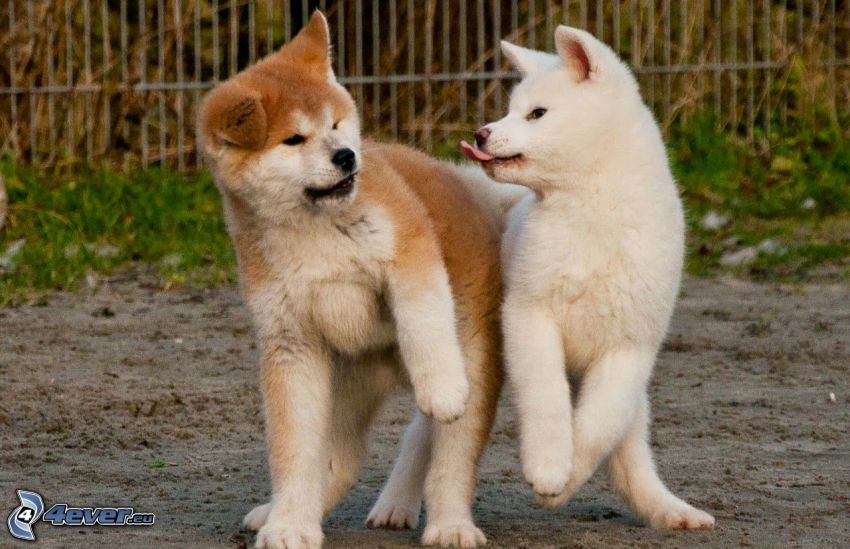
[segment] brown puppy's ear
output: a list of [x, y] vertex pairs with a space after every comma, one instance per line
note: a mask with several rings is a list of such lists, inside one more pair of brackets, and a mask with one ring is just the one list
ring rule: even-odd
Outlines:
[[296, 61], [309, 65], [314, 66], [324, 73], [330, 71], [330, 35], [327, 20], [320, 10], [316, 10], [309, 21], [289, 43], [283, 46], [281, 53]]
[[219, 146], [224, 145], [250, 150], [260, 150], [265, 144], [267, 135], [267, 119], [259, 94], [247, 89], [237, 82], [228, 82], [211, 91], [204, 100], [201, 108], [199, 120], [199, 132], [207, 141]]

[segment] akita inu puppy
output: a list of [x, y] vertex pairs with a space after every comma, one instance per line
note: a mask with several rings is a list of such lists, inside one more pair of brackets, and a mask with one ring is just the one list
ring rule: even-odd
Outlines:
[[271, 502], [248, 513], [244, 523], [257, 530], [257, 547], [320, 547], [322, 520], [354, 482], [366, 451], [366, 429], [387, 393], [399, 383], [411, 383], [419, 409], [402, 442], [400, 458], [368, 521], [371, 527], [413, 527], [417, 524], [423, 492], [428, 516], [422, 543], [473, 547], [486, 541], [470, 515], [477, 465], [490, 430], [501, 385], [499, 309], [500, 291], [498, 212], [473, 192], [481, 183], [466, 171], [402, 146], [361, 143], [358, 115], [350, 94], [334, 79], [329, 56], [329, 34], [325, 17], [318, 12], [288, 45], [213, 89], [203, 100], [199, 116], [198, 143], [222, 193], [228, 229], [236, 249], [241, 285], [257, 331], [272, 490]]
[[509, 115], [485, 126], [476, 133], [477, 148], [463, 142], [460, 149], [496, 180], [522, 184], [534, 192], [511, 211], [503, 243], [502, 265], [506, 275], [503, 314], [506, 367], [520, 418], [521, 452], [524, 473], [542, 504], [550, 508], [568, 501], [608, 456], [612, 481], [641, 518], [660, 528], [711, 528], [715, 519], [674, 496], [657, 476], [648, 440], [649, 410], [647, 387], [659, 347], [666, 333], [680, 283], [685, 233], [683, 210], [658, 127], [641, 98], [635, 78], [611, 49], [584, 31], [560, 25], [555, 35], [558, 56], [502, 43], [502, 50], [523, 77], [511, 94]]

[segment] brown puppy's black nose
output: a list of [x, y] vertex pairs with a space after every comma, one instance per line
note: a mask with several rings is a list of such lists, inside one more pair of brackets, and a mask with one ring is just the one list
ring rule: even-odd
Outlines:
[[353, 169], [355, 161], [355, 152], [348, 148], [343, 148], [335, 151], [331, 159], [333, 163], [344, 171], [349, 172]]
[[485, 127], [483, 127], [474, 133], [476, 143], [479, 147], [483, 146], [490, 134], [490, 130]]

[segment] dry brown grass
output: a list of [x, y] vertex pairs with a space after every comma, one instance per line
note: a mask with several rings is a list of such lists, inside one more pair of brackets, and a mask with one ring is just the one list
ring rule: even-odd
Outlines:
[[[837, 110], [850, 106], [850, 67], [828, 64], [850, 58], [850, 6], [838, 2], [839, 13], [832, 15], [829, 0], [804, 1], [801, 9], [792, 2], [682, 2], [638, 0], [626, 2], [566, 2], [543, 1], [495, 2], [487, 1], [421, 0], [397, 2], [395, 45], [390, 35], [389, 2], [327, 0], [326, 7], [343, 75], [363, 74], [452, 73], [507, 70], [495, 45], [501, 37], [538, 48], [551, 48], [551, 30], [562, 21], [587, 28], [618, 48], [623, 58], [638, 69], [643, 91], [666, 127], [705, 109], [713, 110], [724, 127], [765, 146], [770, 125], [827, 112], [835, 124]], [[287, 14], [279, 1], [219, 0], [216, 13], [213, 0], [148, 0], [140, 11], [140, 0], [17, 0], [13, 12], [0, 13], [0, 28], [11, 29], [0, 35], [0, 87], [23, 87], [23, 93], [0, 95], [0, 148], [15, 158], [60, 169], [84, 160], [122, 165], [159, 162], [194, 166], [192, 120], [200, 90], [141, 91], [135, 88], [142, 82], [180, 82], [209, 82], [227, 75], [278, 45], [300, 24], [300, 1], [293, 1]], [[350, 85], [362, 108], [367, 133], [438, 149], [486, 119], [497, 117], [505, 108], [510, 80], [417, 82]], [[755, 62], [770, 61], [778, 66], [748, 70], [723, 70], [705, 65], [713, 63], [747, 62], [751, 55]], [[692, 66], [686, 70], [652, 73], [652, 67]], [[31, 89], [71, 85], [55, 93], [31, 93]], [[358, 39], [357, 17], [362, 17], [362, 40]], [[214, 43], [215, 12], [219, 41]], [[372, 33], [377, 23], [379, 39]]]

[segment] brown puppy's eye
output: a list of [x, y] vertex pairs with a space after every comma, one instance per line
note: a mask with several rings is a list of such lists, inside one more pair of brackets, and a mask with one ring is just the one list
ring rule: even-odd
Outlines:
[[336, 121], [333, 123], [332, 130], [337, 130], [339, 122], [337, 121]]
[[538, 119], [542, 117], [547, 113], [547, 109], [543, 108], [534, 108], [527, 116], [527, 120], [533, 120]]
[[306, 138], [299, 134], [295, 134], [282, 141], [284, 145], [293, 146], [301, 144], [305, 142]]

